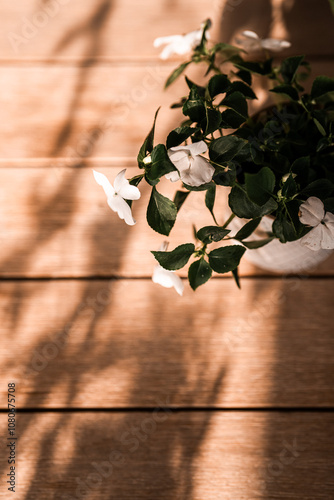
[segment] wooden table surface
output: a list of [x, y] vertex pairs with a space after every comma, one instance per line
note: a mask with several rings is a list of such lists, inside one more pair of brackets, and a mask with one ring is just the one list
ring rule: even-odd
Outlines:
[[[0, 498], [20, 500], [124, 500], [272, 500], [329, 500], [334, 498], [333, 256], [311, 272], [296, 276], [272, 275], [243, 262], [241, 292], [230, 277], [217, 277], [194, 294], [187, 286], [183, 297], [152, 283], [151, 276], [155, 261], [149, 251], [159, 247], [162, 238], [147, 227], [145, 216], [148, 188], [135, 206], [136, 227], [128, 227], [110, 211], [92, 175], [92, 166], [112, 178], [124, 167], [129, 178], [135, 170], [135, 156], [160, 103], [157, 138], [163, 140], [168, 129], [176, 125], [179, 114], [167, 107], [185, 91], [182, 80], [163, 93], [164, 80], [180, 60], [161, 61], [151, 43], [156, 37], [190, 31], [210, 15], [214, 21], [213, 39], [229, 41], [242, 29], [255, 29], [262, 36], [288, 37], [294, 45], [289, 53], [306, 53], [314, 65], [314, 73], [334, 76], [333, 19], [326, 1], [210, 0], [84, 0], [0, 0], [1, 13], [0, 62], [0, 205], [1, 411]], [[17, 432], [16, 493], [8, 492], [7, 386], [16, 382]], [[193, 221], [211, 222], [203, 211], [199, 192], [182, 212], [170, 240], [173, 247], [191, 237]], [[164, 190], [171, 193], [175, 187], [165, 182]]]

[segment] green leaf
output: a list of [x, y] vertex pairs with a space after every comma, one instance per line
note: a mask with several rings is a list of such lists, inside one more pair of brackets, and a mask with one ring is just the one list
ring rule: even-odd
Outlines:
[[244, 50], [235, 46], [225, 43], [218, 43], [211, 49], [214, 54], [218, 52], [223, 54], [228, 58], [232, 56], [241, 52], [245, 52]]
[[171, 172], [176, 170], [174, 165], [169, 158], [165, 146], [162, 144], [158, 144], [153, 150], [151, 154], [151, 164], [149, 170], [146, 174], [147, 180], [154, 181]]
[[177, 211], [179, 211], [186, 199], [190, 193], [190, 191], [183, 191], [177, 190], [179, 191], [176, 191], [173, 202], [175, 205], [177, 209]]
[[234, 81], [231, 85], [231, 86], [228, 92], [229, 94], [234, 92], [238, 92], [242, 94], [245, 98], [252, 99], [257, 99], [257, 97], [253, 91], [249, 86], [244, 83], [240, 81]]
[[208, 84], [208, 89], [211, 99], [212, 99], [217, 95], [222, 94], [220, 93], [225, 93], [230, 86], [231, 83], [226, 74], [220, 74], [216, 75], [211, 78]]
[[214, 182], [210, 181], [209, 183], [203, 184], [199, 186], [191, 186], [185, 183], [183, 183], [183, 185], [187, 190], [192, 191], [197, 191], [195, 192], [202, 191], [206, 191], [211, 188], [216, 186], [215, 185]]
[[330, 181], [326, 179], [317, 179], [309, 184], [307, 187], [302, 190], [300, 194], [304, 196], [309, 197], [314, 196], [324, 200], [329, 197], [334, 193], [334, 184]]
[[[139, 175], [132, 177], [134, 178], [129, 179], [129, 184], [137, 187], [144, 177], [144, 174], [139, 174]], [[133, 202], [133, 200], [125, 200], [126, 202], [130, 207], [131, 209]]]
[[149, 154], [152, 152], [153, 148], [154, 137], [155, 127], [157, 116], [160, 109], [160, 106], [156, 111], [155, 115], [153, 125], [142, 146], [141, 147], [137, 157], [139, 168], [143, 168], [146, 166], [143, 162], [144, 158]]
[[297, 174], [297, 179], [300, 181], [306, 182], [309, 176], [309, 171], [311, 162], [310, 161], [310, 156], [304, 156], [306, 157], [301, 157], [295, 160], [291, 166], [291, 171], [296, 174]]
[[326, 132], [326, 131], [323, 126], [317, 118], [313, 117], [313, 121], [320, 133], [325, 137], [327, 135]]
[[207, 282], [211, 278], [212, 270], [209, 264], [202, 258], [194, 262], [193, 262], [189, 268], [188, 275], [189, 282], [192, 289], [195, 290], [200, 286]]
[[256, 249], [262, 247], [271, 242], [274, 238], [274, 236], [270, 236], [270, 237], [260, 240], [256, 240], [247, 242], [243, 241], [242, 243], [249, 249]]
[[222, 121], [222, 116], [220, 112], [220, 111], [212, 109], [206, 107], [206, 117], [202, 120], [201, 125], [203, 132], [205, 136], [212, 133], [218, 129]]
[[173, 271], [184, 267], [195, 250], [194, 244], [190, 243], [186, 244], [183, 244], [177, 247], [172, 251], [168, 252], [158, 251], [153, 251], [151, 252], [162, 267], [165, 269]]
[[297, 101], [299, 100], [299, 95], [296, 89], [290, 85], [286, 84], [285, 84], [274, 87], [273, 89], [270, 89], [270, 91], [275, 93], [282, 94], [286, 95], [292, 99], [292, 100]]
[[147, 219], [148, 223], [152, 229], [161, 234], [168, 236], [171, 230], [174, 225], [177, 215], [177, 208], [173, 202], [169, 199], [162, 195], [153, 187], [150, 199], [147, 210]]
[[237, 129], [246, 122], [246, 118], [242, 116], [234, 110], [232, 109], [226, 109], [226, 110], [222, 112], [222, 121], [221, 128], [233, 129]]
[[334, 15], [334, 0], [329, 0], [330, 5], [333, 13]]
[[199, 130], [199, 128], [190, 127], [186, 126], [182, 126], [184, 127], [179, 127], [169, 133], [166, 144], [167, 145], [167, 149], [178, 146], [181, 144], [193, 134]]
[[293, 56], [288, 58], [283, 61], [281, 66], [280, 71], [283, 77], [285, 83], [290, 84], [294, 82], [296, 75], [298, 69], [302, 62], [304, 58], [304, 56]]
[[213, 179], [216, 184], [219, 185], [228, 186], [232, 186], [235, 184], [236, 180], [236, 165], [231, 161], [224, 169], [223, 171], [219, 171], [218, 173], [214, 175]]
[[184, 71], [186, 68], [190, 63], [190, 61], [188, 62], [183, 63], [174, 70], [168, 78], [165, 84], [165, 89], [171, 85]]
[[136, 176], [135, 176], [129, 180], [129, 184], [137, 187], [142, 180], [144, 176], [142, 175], [144, 174], [140, 174]]
[[215, 201], [216, 193], [216, 187], [217, 186], [213, 185], [207, 190], [205, 197], [205, 204], [206, 206], [209, 210], [213, 218], [214, 222], [218, 225], [213, 211]]
[[258, 173], [254, 174], [245, 173], [245, 181], [246, 189], [249, 199], [253, 202], [260, 206], [263, 206], [270, 199], [275, 187], [275, 181], [276, 183], [275, 175], [269, 167], [263, 167]]
[[242, 191], [238, 186], [234, 186], [229, 195], [229, 205], [234, 214], [240, 218], [252, 219], [264, 216], [269, 214], [276, 210], [278, 206], [276, 202], [271, 198], [261, 207], [253, 202], [248, 198], [247, 194]]
[[248, 107], [247, 102], [244, 96], [241, 92], [237, 91], [227, 95], [221, 102], [220, 105], [223, 105], [229, 108], [231, 108], [242, 117], [247, 120], [248, 114]]
[[289, 220], [285, 218], [281, 217], [280, 218], [276, 218], [274, 222], [272, 227], [274, 235], [279, 239], [281, 243], [285, 243], [289, 241], [293, 241], [297, 239], [298, 235], [295, 227], [293, 223]]
[[194, 122], [199, 122], [206, 117], [206, 109], [203, 100], [199, 96], [195, 87], [194, 86], [191, 90], [188, 98], [184, 104], [182, 109], [185, 116], [189, 116], [190, 119]]
[[311, 98], [316, 100], [317, 99], [321, 97], [330, 92], [334, 92], [334, 79], [326, 76], [320, 76], [316, 77], [313, 83], [311, 91]]
[[196, 50], [202, 51], [206, 48], [205, 47], [207, 40], [207, 30], [212, 26], [212, 22], [210, 18], [207, 18], [202, 25], [202, 36], [201, 41], [198, 47], [196, 47]]
[[196, 238], [203, 242], [205, 244], [209, 244], [209, 243], [221, 241], [226, 235], [230, 233], [230, 230], [215, 226], [206, 226], [202, 228], [196, 233]]
[[281, 192], [282, 190], [282, 196], [289, 198], [297, 194], [298, 188], [296, 183], [292, 174], [290, 174], [284, 183]]
[[258, 226], [261, 220], [261, 216], [246, 223], [237, 233], [234, 237], [234, 239], [241, 241], [249, 237], [255, 230]]
[[249, 85], [252, 85], [252, 76], [250, 72], [246, 70], [240, 70], [234, 74], [238, 77], [238, 78], [242, 80]]
[[233, 270], [232, 269], [232, 274], [234, 279], [236, 283], [238, 288], [241, 289], [240, 281], [239, 276], [238, 267]]
[[326, 149], [331, 146], [332, 141], [330, 137], [323, 137], [318, 141], [316, 149], [317, 152], [320, 152]]
[[237, 156], [240, 151], [245, 147], [247, 143], [242, 139], [232, 135], [221, 137], [212, 141], [209, 147], [209, 156], [212, 161], [222, 163], [220, 164], [225, 164], [230, 161]]
[[262, 63], [247, 61], [245, 61], [238, 55], [231, 58], [231, 62], [239, 69], [248, 71], [248, 72], [257, 74], [262, 75], [269, 75], [272, 71], [272, 59], [267, 60]]
[[232, 271], [238, 267], [240, 260], [244, 253], [246, 249], [239, 245], [233, 245], [231, 246], [221, 247], [210, 252], [208, 256], [209, 258], [209, 263], [212, 269], [218, 273], [224, 273]]
[[190, 90], [194, 87], [195, 87], [197, 92], [200, 97], [204, 97], [205, 96], [205, 92], [206, 88], [199, 85], [198, 85], [192, 81], [186, 76], [185, 75], [185, 79], [189, 89]]

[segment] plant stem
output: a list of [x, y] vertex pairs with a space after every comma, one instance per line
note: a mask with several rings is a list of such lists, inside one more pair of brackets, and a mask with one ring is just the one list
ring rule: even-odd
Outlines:
[[224, 224], [223, 226], [220, 226], [224, 229], [229, 225], [231, 221], [235, 218], [235, 214], [233, 212], [228, 219]]

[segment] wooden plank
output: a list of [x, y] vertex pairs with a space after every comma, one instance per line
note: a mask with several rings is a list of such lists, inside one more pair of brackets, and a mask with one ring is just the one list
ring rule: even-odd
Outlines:
[[165, 106], [159, 120], [164, 126], [159, 126], [157, 139], [159, 139], [171, 122], [178, 119], [178, 112], [168, 110], [170, 104], [181, 97], [185, 91], [181, 82], [181, 89], [177, 86], [168, 94], [163, 92], [163, 85], [168, 75], [174, 67], [173, 63], [164, 66], [158, 64], [136, 67], [119, 66], [105, 67], [77, 67], [47, 66], [10, 68], [1, 74], [0, 84], [3, 115], [1, 130], [3, 137], [0, 152], [0, 156], [7, 159], [24, 158], [65, 157], [64, 164], [70, 166], [77, 164], [77, 157], [84, 159], [89, 156], [135, 157], [141, 144], [151, 127], [155, 111], [160, 105]]
[[[166, 1], [154, 2], [144, 0], [134, 3], [130, 0], [123, 0], [119, 2], [108, 0], [86, 0], [85, 5], [79, 0], [51, 0], [47, 3], [19, 0], [13, 4], [1, 0], [2, 21], [0, 43], [0, 59], [7, 60], [14, 58], [27, 59], [39, 57], [43, 59], [76, 57], [80, 58], [123, 57], [130, 56], [134, 58], [157, 57], [159, 50], [153, 48], [152, 42], [156, 37], [184, 33], [197, 28], [202, 20], [211, 17], [214, 22], [213, 40], [228, 42], [234, 41], [236, 34], [245, 29], [253, 29], [263, 37], [272, 36], [287, 38], [292, 42], [292, 47], [285, 55], [304, 53], [311, 55], [333, 55], [332, 38], [334, 23], [327, 0], [321, 0], [315, 5], [313, 0], [305, 0], [288, 4], [286, 2], [248, 1], [210, 0], [204, 3], [200, 0], [194, 0], [189, 9], [189, 4], [184, 0], [174, 0], [172, 4]], [[321, 21], [314, 22], [315, 17]]]
[[194, 0], [190, 8], [185, 0], [176, 0], [171, 4], [165, 1], [153, 2], [146, 0], [141, 0], [135, 3], [130, 0], [115, 1], [109, 0], [86, 0], [85, 5], [79, 0], [54, 0], [44, 4], [19, 0], [15, 8], [7, 2], [2, 7], [2, 33], [0, 45], [0, 57], [6, 58], [17, 57], [23, 58], [38, 57], [93, 57], [114, 56], [123, 57], [129, 54], [133, 57], [157, 57], [160, 51], [152, 47], [155, 37], [184, 33], [198, 28], [203, 20], [217, 13], [217, 0], [210, 0], [204, 4], [201, 0]]
[[[148, 280], [92, 281], [79, 280], [19, 282], [3, 282], [1, 288], [1, 364], [8, 380], [17, 380], [20, 408], [125, 407], [154, 406], [157, 400], [168, 396], [171, 405], [197, 407], [241, 407], [334, 406], [334, 397], [332, 388], [334, 346], [332, 318], [333, 303], [332, 280], [243, 280], [241, 292], [231, 280], [214, 280], [194, 293], [187, 287], [181, 299], [174, 290], [164, 289]], [[6, 401], [5, 384], [1, 386], [2, 401]]]
[[[162, 106], [157, 125], [157, 142], [165, 142], [167, 134], [180, 123], [182, 116], [180, 110], [170, 110], [169, 106], [188, 92], [183, 79], [175, 84], [167, 92], [163, 92], [163, 86], [167, 77], [175, 67], [175, 63], [158, 63], [131, 66], [122, 64], [81, 66], [77, 65], [73, 67], [59, 65], [49, 66], [41, 65], [34, 67], [9, 67], [0, 74], [0, 105], [2, 110], [0, 156], [2, 165], [8, 161], [19, 166], [26, 165], [25, 161], [35, 159], [39, 162], [44, 158], [61, 158], [60, 164], [67, 166], [74, 166], [90, 157], [99, 158], [135, 158], [144, 139], [151, 127], [156, 109]], [[268, 95], [259, 81], [254, 89], [258, 92], [259, 100], [249, 105], [251, 113], [269, 105]], [[322, 73], [329, 75], [334, 74], [334, 66], [333, 61], [317, 63], [314, 68], [314, 75]], [[204, 68], [196, 66], [189, 71], [189, 76], [200, 83], [203, 78]]]
[[[138, 224], [129, 227], [108, 207], [104, 193], [94, 180], [91, 169], [81, 168], [61, 168], [53, 167], [48, 169], [39, 167], [22, 169], [4, 168], [0, 169], [0, 204], [3, 220], [0, 232], [2, 248], [0, 262], [0, 276], [5, 277], [71, 277], [104, 276], [138, 277], [151, 276], [155, 261], [150, 251], [159, 248], [165, 237], [153, 231], [148, 225], [146, 219], [146, 211], [151, 189], [145, 182], [141, 186], [142, 198], [133, 205], [133, 212]], [[194, 241], [192, 224], [199, 228], [212, 223], [212, 218], [204, 203], [204, 192], [193, 192], [182, 208], [169, 238], [171, 249], [182, 243]], [[215, 211], [217, 217], [221, 224], [227, 219], [230, 213], [227, 207], [226, 198], [228, 190], [219, 186]], [[334, 254], [329, 259], [310, 271], [311, 275], [334, 275]], [[163, 179], [159, 185], [159, 191], [172, 199], [179, 185]], [[261, 274], [269, 273], [255, 268], [244, 259], [241, 268], [242, 275]], [[123, 166], [109, 168], [97, 168], [112, 180]], [[139, 168], [127, 168], [128, 178], [138, 173]], [[186, 277], [187, 267], [179, 273]]]
[[[312, 413], [274, 414], [197, 412], [193, 413], [166, 413], [156, 408], [156, 412], [140, 413], [99, 413], [21, 414], [17, 418], [19, 436], [16, 469], [17, 486], [15, 496], [19, 500], [37, 498], [41, 500], [72, 500], [80, 498], [107, 500], [114, 498], [122, 500], [161, 499], [228, 500], [232, 498], [251, 500], [292, 498], [296, 500], [326, 500], [332, 497], [334, 472], [333, 415]], [[7, 453], [2, 452], [0, 462], [4, 478], [8, 470]], [[1, 498], [9, 498], [5, 482], [2, 478]], [[6, 415], [0, 415], [2, 435], [6, 432]]]

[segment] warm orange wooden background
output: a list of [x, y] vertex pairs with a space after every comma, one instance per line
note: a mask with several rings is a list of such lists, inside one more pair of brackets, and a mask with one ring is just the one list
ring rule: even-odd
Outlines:
[[[168, 129], [177, 123], [178, 113], [167, 108], [184, 90], [182, 81], [163, 94], [163, 82], [179, 60], [161, 62], [151, 42], [158, 36], [190, 31], [209, 15], [214, 21], [213, 39], [229, 42], [239, 29], [254, 29], [262, 36], [289, 37], [294, 53], [306, 53], [314, 64], [314, 73], [334, 76], [333, 19], [326, 0], [226, 0], [84, 0], [0, 0], [1, 13], [0, 62], [0, 206], [1, 410], [0, 498], [22, 500], [90, 499], [243, 500], [329, 500], [334, 498], [333, 282], [334, 257], [307, 275], [290, 277], [271, 275], [244, 263], [241, 293], [230, 277], [216, 278], [194, 294], [187, 288], [183, 298], [150, 282], [154, 261], [149, 251], [160, 246], [161, 238], [147, 227], [144, 210], [149, 190], [135, 206], [136, 227], [128, 227], [111, 212], [91, 173], [92, 166], [112, 177], [125, 166], [130, 177], [135, 170], [135, 157], [159, 104], [163, 105], [158, 122], [158, 139], [163, 140]], [[18, 423], [18, 479], [16, 495], [6, 491], [7, 457], [5, 449], [7, 383], [15, 379], [17, 385]], [[198, 194], [183, 210], [170, 240], [173, 246], [191, 237], [193, 220], [210, 221]], [[166, 183], [164, 189], [171, 194], [174, 187]], [[223, 217], [224, 203], [217, 212]]]

